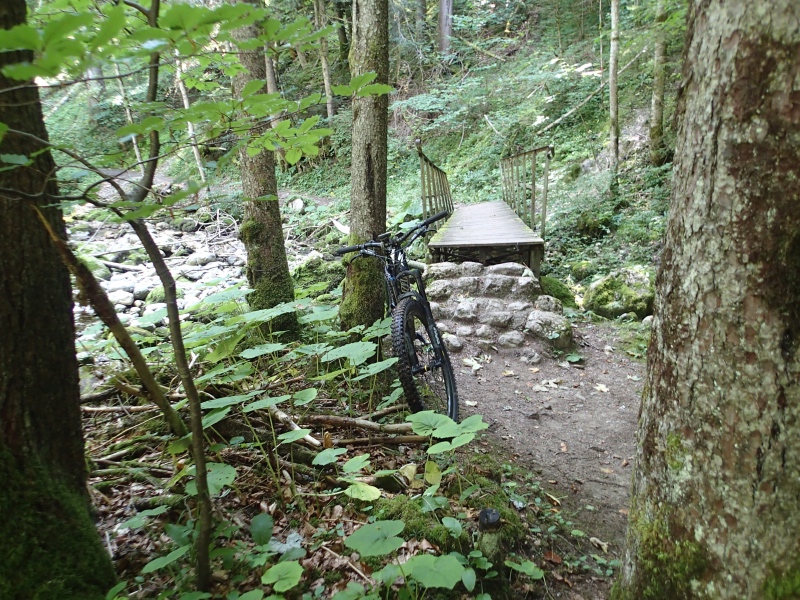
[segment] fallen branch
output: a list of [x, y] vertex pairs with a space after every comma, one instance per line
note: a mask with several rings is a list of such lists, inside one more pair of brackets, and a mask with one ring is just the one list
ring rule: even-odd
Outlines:
[[[293, 430], [298, 430], [302, 428], [290, 418], [291, 417], [279, 409], [275, 406], [270, 406], [268, 409], [269, 413], [286, 426]], [[310, 435], [306, 435], [301, 439], [315, 447], [320, 447], [323, 443]]]
[[139, 266], [133, 265], [128, 265], [99, 259], [97, 261], [106, 266], [117, 270], [124, 271], [141, 272], [145, 270], [144, 268]]
[[357, 445], [388, 445], [411, 444], [415, 444], [428, 442], [430, 438], [426, 436], [413, 435], [401, 436], [388, 436], [345, 439], [333, 440], [334, 446]]
[[346, 417], [334, 415], [309, 415], [301, 419], [301, 423], [330, 425], [343, 428], [350, 427], [383, 433], [394, 433], [405, 434], [413, 431], [411, 423], [389, 424], [382, 424], [364, 419]]
[[352, 570], [361, 577], [370, 585], [374, 584], [373, 580], [362, 572], [354, 563], [347, 558], [340, 555], [326, 546], [322, 544], [321, 548], [326, 551], [332, 555], [336, 558], [344, 561], [348, 566]]
[[158, 406], [154, 405], [132, 406], [127, 406], [121, 405], [119, 406], [100, 406], [98, 407], [82, 406], [80, 411], [88, 413], [112, 413], [116, 412], [133, 413], [147, 412], [158, 409]]
[[80, 399], [81, 404], [85, 404], [97, 402], [101, 402], [109, 399], [115, 395], [118, 391], [115, 387], [111, 387], [111, 388], [83, 396]]
[[369, 420], [374, 421], [381, 418], [398, 412], [402, 412], [409, 409], [406, 405], [396, 404], [398, 405], [392, 406], [366, 415], [362, 418]]

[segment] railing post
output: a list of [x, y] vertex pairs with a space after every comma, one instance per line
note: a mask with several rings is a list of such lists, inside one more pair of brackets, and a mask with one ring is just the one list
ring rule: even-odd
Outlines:
[[545, 225], [546, 219], [547, 201], [549, 177], [549, 167], [551, 158], [554, 154], [554, 147], [552, 146], [547, 147], [543, 176], [543, 194], [542, 205], [541, 228], [541, 238], [545, 239]]

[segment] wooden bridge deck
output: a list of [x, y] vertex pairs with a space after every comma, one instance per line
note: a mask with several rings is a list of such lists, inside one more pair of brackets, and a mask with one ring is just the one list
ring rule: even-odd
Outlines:
[[544, 250], [544, 240], [533, 232], [505, 202], [501, 201], [489, 202], [458, 207], [447, 221], [427, 243], [435, 261], [444, 260], [453, 260], [457, 261], [470, 260], [487, 264], [497, 264], [510, 261], [521, 261], [528, 265], [538, 277]]

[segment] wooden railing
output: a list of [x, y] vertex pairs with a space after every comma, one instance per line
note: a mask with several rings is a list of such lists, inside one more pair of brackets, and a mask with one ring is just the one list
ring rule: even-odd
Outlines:
[[[421, 143], [417, 141], [416, 145], [420, 160], [422, 214], [423, 220], [442, 211], [447, 211], [452, 215], [453, 209], [452, 198], [446, 172], [434, 164], [422, 151]], [[445, 221], [439, 221], [432, 226], [436, 229]]]
[[[532, 230], [536, 231], [538, 222], [539, 236], [544, 240], [547, 208], [548, 178], [550, 161], [554, 153], [553, 145], [548, 145], [501, 159], [501, 172], [503, 199]], [[545, 154], [542, 176], [542, 191], [540, 212], [537, 218], [536, 175], [538, 154]]]

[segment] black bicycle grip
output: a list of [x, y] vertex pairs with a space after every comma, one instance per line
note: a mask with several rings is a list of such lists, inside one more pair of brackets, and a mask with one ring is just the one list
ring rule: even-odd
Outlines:
[[333, 254], [339, 256], [354, 252], [360, 251], [363, 248], [359, 245], [354, 246], [350, 246], [341, 248], [334, 250]]
[[446, 211], [442, 211], [424, 220], [420, 225], [426, 226], [431, 224], [439, 220], [448, 216], [450, 212]]

